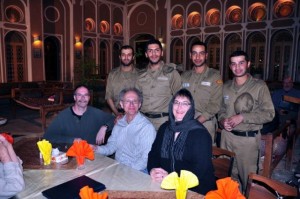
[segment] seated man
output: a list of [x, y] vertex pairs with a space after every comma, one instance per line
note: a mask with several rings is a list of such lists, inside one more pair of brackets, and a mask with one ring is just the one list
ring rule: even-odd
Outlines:
[[91, 144], [102, 144], [104, 141], [106, 131], [111, 130], [113, 126], [114, 122], [114, 117], [110, 114], [102, 111], [96, 108], [89, 106], [88, 105], [90, 99], [90, 95], [89, 90], [87, 87], [88, 86], [80, 85], [75, 88], [74, 97], [75, 102], [73, 106], [67, 108], [59, 113], [57, 117], [55, 118], [46, 131], [44, 138], [54, 143], [73, 143], [74, 139], [79, 138], [85, 140]]
[[115, 153], [115, 159], [120, 162], [133, 168], [142, 171], [146, 171], [147, 162], [148, 158], [148, 154], [150, 150], [156, 135], [155, 129], [151, 122], [142, 115], [139, 111], [143, 100], [142, 93], [138, 89], [134, 88], [126, 88], [121, 91], [119, 95], [120, 103], [121, 107], [125, 110], [125, 114], [122, 118], [118, 120], [114, 127], [106, 145], [94, 147], [95, 151], [103, 155], [110, 155]]
[[284, 95], [293, 97], [300, 98], [300, 91], [294, 88], [293, 87], [293, 82], [291, 77], [285, 77], [283, 81], [283, 88], [278, 90], [275, 90], [272, 94], [272, 99], [274, 106], [275, 109], [279, 114], [280, 123], [283, 124], [288, 120], [297, 120], [298, 110], [298, 105], [296, 104], [284, 101], [283, 98]]
[[0, 136], [0, 198], [9, 198], [15, 195], [24, 189], [25, 185], [23, 177], [23, 171], [21, 163], [21, 161], [16, 155], [11, 144], [1, 135]]

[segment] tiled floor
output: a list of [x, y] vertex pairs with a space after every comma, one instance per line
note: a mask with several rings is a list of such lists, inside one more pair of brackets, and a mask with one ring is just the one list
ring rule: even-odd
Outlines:
[[[6, 117], [8, 120], [5, 125], [0, 126], [0, 132], [9, 132], [15, 135], [24, 135], [37, 134], [42, 136], [43, 132], [41, 126], [39, 113], [40, 112], [20, 107], [17, 108], [16, 114], [16, 118], [14, 118], [9, 105], [9, 102], [5, 101], [0, 101], [0, 117]], [[285, 156], [281, 161], [275, 169], [272, 175], [272, 178], [280, 181], [285, 182], [293, 178], [294, 172], [298, 163], [300, 159], [300, 138], [296, 142], [295, 148], [293, 156], [292, 165], [290, 170], [285, 170]], [[51, 121], [51, 119], [55, 117], [55, 115], [50, 115], [47, 120], [48, 125]]]

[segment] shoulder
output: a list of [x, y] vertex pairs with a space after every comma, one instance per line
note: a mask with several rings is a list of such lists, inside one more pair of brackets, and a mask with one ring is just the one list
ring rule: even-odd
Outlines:
[[188, 70], [184, 72], [183, 72], [181, 76], [182, 76], [182, 78], [190, 77], [192, 75], [193, 71], [192, 70]]
[[263, 80], [252, 77], [251, 82], [252, 80], [252, 83], [258, 86], [266, 86], [268, 85], [264, 82], [266, 81], [263, 81]]
[[201, 140], [201, 142], [210, 140], [209, 144], [210, 143], [212, 142], [211, 140], [211, 136], [205, 127], [201, 128], [201, 127], [194, 129], [189, 132], [190, 136], [194, 139], [192, 140]]
[[162, 68], [164, 74], [172, 73], [173, 72], [177, 72], [176, 69], [176, 67], [177, 65], [173, 63], [164, 63], [164, 64]]

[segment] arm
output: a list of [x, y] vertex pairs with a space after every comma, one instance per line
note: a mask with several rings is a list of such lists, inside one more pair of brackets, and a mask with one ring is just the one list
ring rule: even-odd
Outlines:
[[132, 165], [132, 167], [138, 170], [144, 170], [147, 166], [148, 154], [150, 150], [156, 136], [156, 132], [154, 126], [151, 124], [147, 124], [139, 133], [139, 144], [137, 149], [138, 151], [139, 157], [136, 158], [137, 161]]
[[95, 152], [106, 156], [111, 155], [116, 152], [117, 146], [118, 133], [118, 129], [116, 126], [113, 130], [111, 135], [108, 140], [106, 145], [98, 146], [95, 151]]
[[256, 109], [249, 113], [244, 113], [240, 114], [243, 116], [243, 123], [256, 124], [263, 124], [272, 121], [273, 117], [274, 119], [275, 113], [274, 107], [273, 105], [268, 87], [264, 84], [259, 91], [258, 96], [258, 106]]
[[213, 117], [217, 114], [221, 107], [222, 101], [222, 94], [223, 84], [220, 76], [218, 76], [218, 79], [214, 79], [213, 85], [211, 89], [212, 90], [210, 98], [208, 103], [204, 110], [199, 118], [196, 119], [200, 120], [198, 121], [202, 123], [209, 119]]
[[181, 78], [179, 74], [175, 69], [172, 73], [172, 77], [170, 82], [170, 86], [172, 93], [173, 96], [181, 87]]
[[12, 148], [11, 144], [10, 144], [5, 140], [7, 143], [0, 141], [0, 162], [1, 160], [0, 167], [0, 196], [11, 197], [19, 192], [23, 189], [25, 185], [22, 172], [22, 167], [18, 160], [16, 155]]

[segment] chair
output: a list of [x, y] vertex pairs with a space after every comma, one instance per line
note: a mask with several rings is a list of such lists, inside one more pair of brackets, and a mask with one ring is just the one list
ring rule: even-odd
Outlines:
[[246, 192], [246, 197], [249, 199], [256, 199], [260, 198], [267, 199], [277, 199], [282, 197], [280, 196], [286, 196], [295, 197], [298, 195], [297, 188], [293, 187], [281, 182], [256, 174], [250, 173], [249, 175], [247, 187]]
[[230, 151], [213, 146], [212, 152], [213, 154], [213, 158], [212, 160], [215, 172], [215, 175], [217, 179], [219, 179], [231, 176], [232, 168], [235, 155], [235, 153]]

